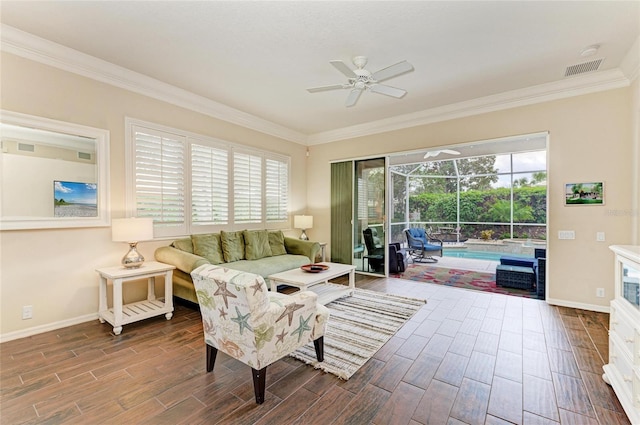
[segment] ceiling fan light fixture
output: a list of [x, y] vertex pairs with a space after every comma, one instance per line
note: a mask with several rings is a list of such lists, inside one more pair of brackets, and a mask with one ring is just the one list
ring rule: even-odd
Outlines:
[[406, 73], [414, 70], [413, 66], [406, 61], [402, 61], [373, 73], [363, 68], [367, 63], [367, 57], [363, 56], [355, 56], [351, 59], [357, 69], [352, 69], [340, 60], [333, 60], [329, 63], [348, 78], [348, 83], [338, 84], [308, 88], [307, 91], [311, 93], [340, 89], [350, 89], [351, 91], [347, 98], [345, 106], [350, 107], [356, 104], [362, 91], [368, 91], [400, 99], [408, 93], [405, 90], [382, 84], [380, 82]]

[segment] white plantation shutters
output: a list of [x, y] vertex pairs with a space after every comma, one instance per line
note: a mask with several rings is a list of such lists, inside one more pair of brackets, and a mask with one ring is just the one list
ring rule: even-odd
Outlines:
[[262, 223], [262, 159], [260, 156], [242, 152], [234, 151], [234, 222], [243, 224], [252, 223]]
[[265, 158], [266, 177], [265, 188], [266, 218], [267, 223], [284, 222], [288, 220], [288, 208], [289, 176], [289, 164], [287, 160], [283, 159]]
[[186, 232], [185, 213], [185, 198], [184, 169], [185, 149], [184, 138], [173, 134], [156, 131], [144, 128], [134, 127], [134, 171], [135, 209], [137, 217], [150, 217], [154, 219], [154, 225], [158, 228], [172, 228], [179, 232]]
[[252, 228], [284, 229], [289, 227], [290, 157], [241, 146], [167, 127], [126, 118], [127, 134], [127, 210], [130, 215], [154, 218], [155, 237], [175, 237], [189, 234]]
[[226, 225], [229, 221], [229, 193], [228, 188], [229, 184], [228, 173], [228, 149], [211, 147], [196, 144], [191, 144], [191, 167], [192, 171], [191, 178], [191, 217], [193, 225]]

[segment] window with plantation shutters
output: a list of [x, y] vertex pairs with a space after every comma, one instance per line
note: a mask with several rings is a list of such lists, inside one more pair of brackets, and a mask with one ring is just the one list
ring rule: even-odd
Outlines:
[[135, 215], [139, 217], [152, 217], [156, 227], [172, 227], [179, 231], [185, 231], [185, 184], [184, 180], [185, 160], [185, 141], [183, 137], [172, 134], [134, 126], [133, 130], [134, 148], [134, 171]]
[[191, 216], [193, 225], [227, 225], [229, 221], [228, 165], [228, 149], [212, 147], [197, 144], [191, 144]]
[[234, 167], [233, 171], [234, 181], [234, 222], [239, 224], [258, 223], [262, 222], [262, 159], [260, 156], [239, 151], [234, 151]]
[[127, 130], [127, 207], [128, 215], [154, 218], [155, 237], [175, 237], [189, 234], [253, 228], [289, 228], [289, 182], [290, 158], [159, 125], [127, 118], [125, 123]]
[[269, 158], [265, 158], [265, 197], [266, 219], [267, 223], [280, 222], [284, 222], [288, 220], [288, 207], [289, 201], [288, 197], [289, 189], [289, 165], [288, 161]]

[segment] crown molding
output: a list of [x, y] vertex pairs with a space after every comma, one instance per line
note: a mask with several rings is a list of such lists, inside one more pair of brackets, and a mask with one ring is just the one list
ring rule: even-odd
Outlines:
[[315, 145], [402, 129], [560, 99], [628, 86], [640, 73], [640, 36], [625, 57], [619, 69], [610, 70], [566, 78], [562, 80], [443, 106], [353, 126], [307, 135], [195, 94], [160, 81], [6, 25], [2, 23], [0, 50], [140, 94], [266, 134], [307, 146]]
[[622, 61], [620, 67], [621, 69], [629, 79], [632, 83], [640, 74], [640, 36], [638, 36], [634, 43]]
[[572, 77], [562, 80], [452, 104], [363, 124], [310, 135], [307, 140], [308, 145], [314, 145], [402, 129], [497, 111], [540, 103], [629, 86], [630, 80], [618, 69], [614, 69], [581, 76]]
[[306, 135], [247, 113], [241, 111], [141, 74], [89, 55], [6, 25], [2, 23], [0, 49], [6, 52], [121, 88], [241, 126], [300, 144], [306, 144]]

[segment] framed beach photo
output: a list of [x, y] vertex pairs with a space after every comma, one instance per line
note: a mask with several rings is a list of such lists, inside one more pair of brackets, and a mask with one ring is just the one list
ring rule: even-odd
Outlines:
[[571, 183], [565, 184], [565, 206], [582, 205], [604, 205], [604, 182], [588, 182], [586, 183]]
[[97, 183], [89, 183], [62, 181], [55, 180], [54, 183], [54, 217], [98, 217], [97, 204]]

